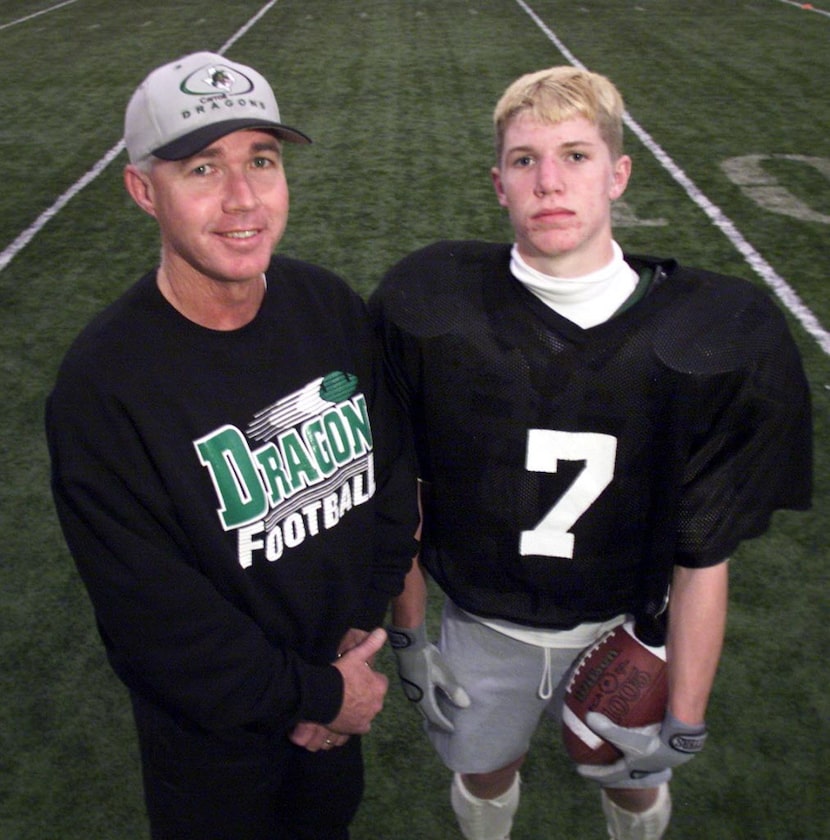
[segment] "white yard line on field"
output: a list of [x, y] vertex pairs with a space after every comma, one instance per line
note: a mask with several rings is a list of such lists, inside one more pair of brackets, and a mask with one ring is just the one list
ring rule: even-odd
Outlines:
[[[57, 213], [78, 193], [101, 174], [106, 168], [124, 149], [125, 145], [123, 139], [104, 155], [99, 162], [65, 192], [7, 247], [0, 254], [0, 273], [15, 258]], [[270, 0], [260, 10], [216, 52], [222, 54], [250, 29], [279, 0]], [[77, 0], [68, 0], [63, 5]]]
[[0, 30], [12, 27], [40, 16], [57, 10], [62, 7], [75, 3], [78, 0], [65, 0], [65, 1], [48, 8], [42, 10], [4, 24], [0, 24]]
[[[797, 293], [756, 250], [745, 238], [721, 209], [711, 202], [659, 144], [626, 111], [624, 118], [626, 125], [643, 143], [661, 165], [724, 234], [752, 268], [772, 290], [790, 312], [815, 339], [826, 354], [830, 356], [830, 336], [813, 313], [801, 300]], [[562, 54], [573, 66], [587, 69], [524, 0], [515, 0]]]
[[0, 254], [0, 272], [4, 269], [11, 261], [70, 200], [89, 184], [96, 179], [125, 147], [123, 140], [115, 146], [89, 171], [62, 195], [7, 247]]
[[812, 3], [795, 2], [792, 0], [780, 0], [780, 2], [799, 8], [803, 10], [812, 12], [823, 16], [830, 17], [830, 11], [815, 8]]
[[218, 50], [218, 54], [223, 54], [240, 38], [245, 35], [279, 0], [269, 0], [259, 11]]

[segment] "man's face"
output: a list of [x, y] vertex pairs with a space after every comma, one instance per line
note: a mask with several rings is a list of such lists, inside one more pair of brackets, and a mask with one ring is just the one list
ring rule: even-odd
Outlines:
[[608, 147], [594, 124], [582, 117], [551, 125], [540, 122], [528, 114], [520, 114], [506, 128], [500, 165], [491, 170], [499, 204], [508, 209], [520, 254], [533, 267], [545, 273], [560, 277], [579, 276], [601, 268], [612, 259], [611, 201], [623, 194], [630, 174], [630, 159], [625, 155], [613, 161]]
[[159, 161], [143, 179], [146, 188], [140, 205], [158, 220], [161, 233], [164, 265], [168, 272], [191, 279], [206, 278], [220, 282], [243, 282], [261, 276], [286, 228], [289, 208], [289, 194], [282, 162], [281, 144], [272, 134], [256, 130], [243, 130], [227, 135], [185, 161]]

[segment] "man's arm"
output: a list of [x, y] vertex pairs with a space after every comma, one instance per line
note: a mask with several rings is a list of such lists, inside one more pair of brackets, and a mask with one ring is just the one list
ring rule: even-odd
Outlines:
[[418, 549], [419, 514], [416, 499], [416, 470], [411, 427], [408, 418], [388, 387], [382, 359], [376, 357], [370, 411], [375, 448], [374, 453], [376, 489], [375, 500], [375, 552], [372, 577], [363, 603], [353, 616], [350, 626], [370, 631], [383, 621], [391, 600], [400, 593], [405, 576]]
[[77, 376], [54, 393], [47, 405], [47, 434], [52, 462], [52, 490], [63, 531], [95, 610], [95, 615], [113, 668], [130, 690], [141, 692], [208, 730], [258, 723], [278, 729], [291, 727], [298, 717], [323, 721], [333, 719], [344, 702], [343, 676], [331, 665], [305, 662], [293, 649], [272, 644], [256, 621], [225, 596], [188, 555], [174, 507], [129, 414], [91, 382]]

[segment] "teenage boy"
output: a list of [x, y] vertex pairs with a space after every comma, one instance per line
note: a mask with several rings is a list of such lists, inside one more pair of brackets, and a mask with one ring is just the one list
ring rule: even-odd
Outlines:
[[[405, 689], [426, 717], [428, 735], [453, 776], [450, 799], [463, 835], [471, 840], [507, 839], [520, 796], [520, 768], [543, 713], [557, 714], [567, 673], [579, 653], [629, 616], [652, 642], [666, 643], [670, 686], [665, 721], [643, 737], [600, 718], [595, 729], [622, 749], [625, 758], [610, 766], [577, 768], [599, 784], [609, 835], [620, 840], [662, 837], [670, 818], [669, 780], [673, 769], [704, 746], [706, 709], [721, 651], [727, 608], [728, 558], [742, 541], [765, 532], [774, 509], [808, 507], [811, 483], [810, 406], [802, 365], [784, 319], [769, 297], [745, 281], [680, 266], [675, 261], [625, 255], [612, 237], [611, 206], [625, 191], [633, 164], [622, 148], [623, 99], [609, 79], [580, 69], [558, 67], [523, 76], [508, 88], [494, 111], [497, 162], [491, 173], [498, 201], [510, 213], [514, 243], [440, 242], [409, 256], [389, 272], [372, 300], [393, 380], [414, 424], [420, 464], [423, 530], [421, 552], [394, 607], [391, 637]], [[439, 647], [428, 644], [425, 625], [426, 569], [446, 595]], [[673, 748], [681, 736], [687, 751]]]

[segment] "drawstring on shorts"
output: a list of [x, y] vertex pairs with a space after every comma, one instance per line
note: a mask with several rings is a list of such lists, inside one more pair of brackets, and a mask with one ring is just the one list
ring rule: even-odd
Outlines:
[[550, 700], [553, 694], [554, 687], [552, 681], [551, 648], [543, 647], [544, 663], [542, 675], [538, 691], [538, 696], [543, 700]]

